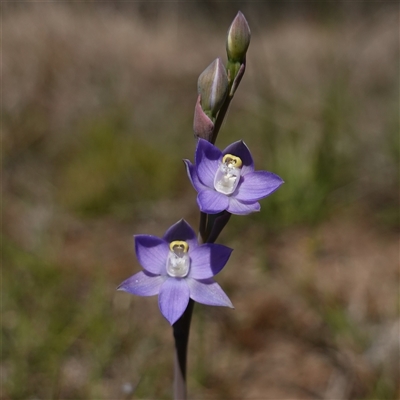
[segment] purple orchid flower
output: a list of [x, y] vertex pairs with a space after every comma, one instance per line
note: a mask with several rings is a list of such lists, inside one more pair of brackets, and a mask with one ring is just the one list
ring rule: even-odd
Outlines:
[[221, 288], [211, 277], [220, 272], [228, 260], [233, 250], [223, 245], [215, 244], [205, 244], [199, 245], [195, 233], [188, 223], [182, 219], [169, 228], [162, 238], [150, 235], [135, 235], [135, 249], [138, 260], [144, 270], [125, 280], [117, 289], [141, 296], [159, 295], [159, 309], [172, 326], [182, 315], [187, 307], [190, 298], [200, 303], [208, 305], [233, 307], [231, 302]]
[[197, 202], [201, 211], [208, 214], [216, 214], [225, 210], [233, 214], [244, 215], [261, 210], [259, 200], [269, 195], [279, 188], [283, 181], [280, 177], [273, 173], [266, 171], [254, 171], [254, 164], [252, 156], [244, 141], [238, 141], [230, 145], [222, 152], [215, 146], [203, 139], [199, 139], [195, 154], [195, 166], [188, 160], [184, 160], [189, 178], [192, 184], [198, 193]]

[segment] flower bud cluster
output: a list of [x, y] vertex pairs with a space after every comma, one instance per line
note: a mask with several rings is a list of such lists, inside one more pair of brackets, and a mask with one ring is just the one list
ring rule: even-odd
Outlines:
[[193, 128], [195, 135], [199, 138], [214, 142], [219, 128], [232, 98], [236, 90], [245, 71], [246, 53], [249, 46], [251, 35], [248, 24], [243, 14], [239, 11], [232, 23], [228, 31], [226, 41], [226, 49], [228, 61], [226, 67], [219, 58], [213, 61], [200, 75], [198, 79], [198, 100], [196, 104]]

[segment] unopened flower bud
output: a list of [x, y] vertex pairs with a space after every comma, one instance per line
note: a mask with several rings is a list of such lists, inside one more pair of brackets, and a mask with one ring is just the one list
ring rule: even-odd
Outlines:
[[251, 34], [249, 26], [243, 14], [239, 11], [232, 23], [228, 31], [227, 37], [226, 48], [227, 52], [228, 60], [232, 62], [238, 62], [243, 63], [245, 59], [246, 53], [250, 42]]
[[224, 66], [221, 60], [217, 58], [202, 72], [198, 79], [198, 93], [200, 96], [201, 106], [204, 112], [211, 118], [215, 117], [224, 102], [228, 92], [229, 87], [227, 74]]
[[205, 113], [202, 108], [200, 104], [200, 95], [199, 95], [196, 103], [194, 115], [193, 129], [194, 131], [195, 137], [204, 139], [208, 141], [211, 140], [214, 127], [214, 123]]

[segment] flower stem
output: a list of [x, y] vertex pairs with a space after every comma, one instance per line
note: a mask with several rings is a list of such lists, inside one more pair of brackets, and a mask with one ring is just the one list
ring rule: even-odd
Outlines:
[[231, 102], [238, 87], [243, 77], [245, 71], [246, 65], [246, 61], [244, 60], [240, 67], [236, 72], [232, 71], [228, 71], [229, 87], [229, 93], [221, 107], [216, 118], [212, 134], [210, 141], [214, 145], [221, 127], [226, 114], [229, 108], [230, 102]]
[[[185, 311], [179, 319], [173, 325], [173, 332], [175, 343], [174, 374], [174, 400], [187, 400], [186, 372], [187, 358], [187, 351], [191, 320], [194, 304], [194, 300], [190, 299], [188, 305]], [[199, 243], [214, 243], [223, 229], [230, 219], [231, 214], [225, 211], [222, 214], [210, 219], [208, 214], [200, 212], [199, 235]], [[214, 144], [234, 94], [233, 90], [227, 97], [218, 114], [214, 127], [213, 133], [210, 142]], [[231, 89], [234, 82], [230, 82], [230, 89]], [[236, 83], [239, 84], [241, 76]]]
[[201, 212], [200, 213], [199, 235], [199, 243], [205, 243], [207, 239], [207, 226], [208, 214]]
[[215, 243], [219, 235], [222, 231], [228, 222], [229, 222], [231, 215], [228, 211], [224, 211], [220, 213], [215, 215], [212, 215], [213, 218], [209, 218], [208, 222], [207, 231], [207, 238], [206, 242], [209, 243]]
[[191, 317], [193, 311], [194, 301], [191, 298], [185, 311], [178, 321], [173, 324], [173, 332], [175, 343], [174, 373], [174, 400], [187, 400], [186, 372], [187, 356], [187, 350], [190, 328]]
[[216, 139], [223, 122], [225, 116], [228, 110], [229, 106], [230, 103], [233, 97], [233, 95], [228, 95], [219, 112], [215, 122], [213, 131], [212, 136], [210, 142], [213, 144], [215, 144]]

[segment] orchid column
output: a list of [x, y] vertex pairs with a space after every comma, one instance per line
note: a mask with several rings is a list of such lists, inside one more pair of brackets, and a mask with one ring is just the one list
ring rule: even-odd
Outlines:
[[199, 231], [197, 235], [185, 220], [181, 220], [171, 226], [161, 238], [150, 235], [135, 235], [135, 249], [137, 258], [143, 270], [124, 281], [117, 289], [141, 296], [159, 295], [159, 308], [162, 314], [173, 327], [175, 343], [174, 383], [174, 399], [187, 399], [186, 375], [187, 347], [194, 301], [207, 305], [233, 307], [231, 302], [213, 277], [221, 271], [230, 257], [232, 250], [225, 246], [214, 243], [228, 222], [232, 214], [244, 215], [261, 210], [259, 201], [276, 191], [283, 182], [279, 176], [267, 171], [256, 171], [250, 150], [242, 140], [236, 141], [222, 151], [214, 145], [230, 103], [245, 72], [246, 54], [250, 41], [250, 30], [246, 20], [242, 13], [238, 12], [228, 31], [226, 45], [228, 61], [226, 65], [218, 58], [209, 65], [198, 79], [198, 96], [195, 108], [193, 127], [197, 143], [193, 165], [189, 160], [184, 160], [189, 180], [197, 192], [197, 203], [200, 210]]

